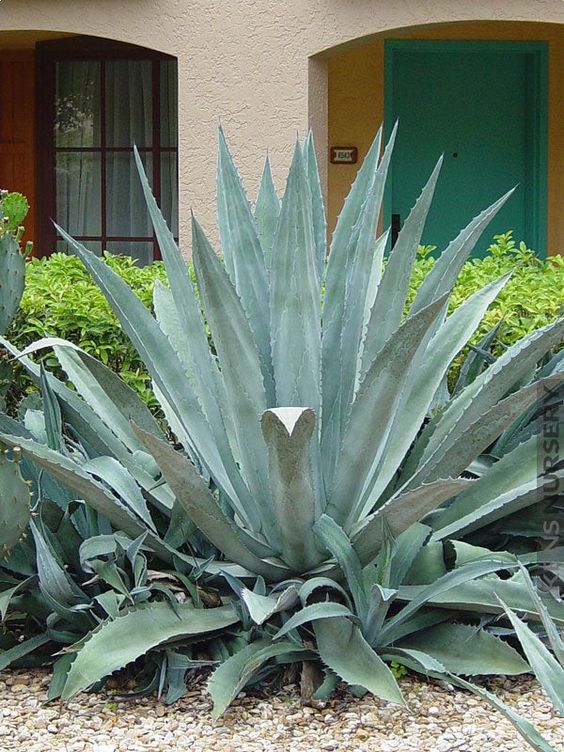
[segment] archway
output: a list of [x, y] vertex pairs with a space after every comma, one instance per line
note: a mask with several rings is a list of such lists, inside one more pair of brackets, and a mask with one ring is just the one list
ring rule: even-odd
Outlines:
[[[506, 127], [508, 140], [513, 128], [516, 143], [519, 139], [524, 141], [522, 168], [516, 182], [521, 182], [520, 199], [536, 218], [541, 231], [528, 231], [529, 239], [525, 235], [525, 222], [519, 224], [508, 215], [500, 221], [514, 222], [525, 239], [541, 254], [562, 252], [564, 248], [564, 221], [560, 210], [564, 197], [563, 135], [561, 125], [564, 115], [564, 85], [561, 74], [564, 64], [564, 26], [555, 24], [506, 22], [479, 22], [436, 25], [391, 31], [357, 41], [354, 45], [335, 50], [328, 58], [328, 146], [356, 146], [361, 161], [377, 128], [385, 119], [388, 133], [397, 114], [404, 120], [412, 116], [411, 131], [417, 130], [417, 118], [425, 115], [419, 109], [422, 99], [413, 96], [415, 109], [410, 113], [405, 104], [407, 96], [398, 97], [396, 92], [409, 82], [400, 78], [401, 68], [392, 75], [393, 56], [390, 51], [405, 46], [413, 51], [419, 45], [437, 55], [442, 50], [445, 65], [445, 51], [478, 49], [482, 44], [481, 51], [497, 49], [500, 55], [509, 50], [547, 50], [543, 56], [546, 78], [540, 68], [535, 79], [525, 63], [522, 76], [524, 110], [520, 113], [504, 107], [504, 100], [512, 102], [515, 97], [501, 95], [496, 109], [500, 127], [495, 138], [501, 139]], [[358, 166], [328, 163], [329, 223], [331, 228]], [[484, 98], [491, 97], [493, 72], [487, 65], [482, 71]], [[435, 66], [431, 86], [434, 96], [443, 84]], [[480, 129], [485, 131], [478, 112], [472, 126], [479, 141]], [[493, 142], [486, 168], [500, 171], [491, 156], [497, 146]], [[443, 186], [446, 193], [465, 190], [463, 186], [448, 185]], [[411, 185], [409, 200], [415, 198], [422, 185]], [[398, 113], [397, 101], [392, 101], [394, 88], [398, 99], [403, 99], [402, 112]], [[425, 69], [417, 71], [416, 79], [425, 82]], [[508, 166], [506, 186], [510, 189], [512, 176]], [[511, 78], [512, 63], [508, 63], [505, 53], [505, 65]], [[514, 219], [522, 209], [515, 200]], [[518, 118], [529, 119], [519, 123], [518, 134], [514, 127]], [[484, 182], [484, 166], [479, 165], [480, 179]], [[501, 225], [493, 231], [503, 231], [514, 228]], [[391, 201], [387, 200], [389, 225], [391, 217]], [[459, 155], [458, 149], [454, 148], [448, 156]], [[541, 103], [545, 84], [546, 104]], [[507, 146], [499, 142], [499, 153]], [[446, 142], [435, 156], [449, 146]], [[426, 128], [421, 127], [422, 139]]]

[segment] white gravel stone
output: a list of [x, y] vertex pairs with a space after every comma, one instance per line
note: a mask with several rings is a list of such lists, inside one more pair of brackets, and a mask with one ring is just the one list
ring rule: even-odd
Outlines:
[[[99, 694], [83, 694], [64, 705], [56, 704], [45, 706], [49, 672], [36, 670], [5, 673], [0, 682], [0, 752], [39, 752], [295, 752], [527, 752], [531, 750], [507, 721], [483, 702], [473, 696], [441, 683], [425, 683], [409, 675], [399, 682], [410, 710], [389, 705], [369, 696], [359, 699], [342, 690], [322, 708], [302, 707], [294, 689], [288, 687], [272, 695], [243, 693], [221, 719], [214, 723], [210, 715], [211, 704], [202, 683], [191, 688], [187, 696], [169, 708], [151, 697], [120, 702], [107, 690]], [[494, 680], [487, 685], [506, 702], [535, 724], [557, 752], [564, 752], [562, 721], [537, 683], [529, 676], [513, 680]]]

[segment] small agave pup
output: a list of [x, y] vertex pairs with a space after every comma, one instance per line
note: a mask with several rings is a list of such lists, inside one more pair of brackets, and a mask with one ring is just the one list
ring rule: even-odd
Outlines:
[[[26, 356], [36, 348], [52, 345], [76, 392], [49, 376], [46, 381], [89, 459], [36, 442], [3, 420], [1, 438], [76, 493], [129, 537], [143, 536], [144, 548], [163, 560], [184, 567], [197, 565], [232, 589], [222, 591], [223, 606], [207, 610], [205, 630], [233, 628], [228, 613], [237, 613], [245, 643], [213, 675], [209, 685], [217, 716], [256, 673], [276, 664], [321, 659], [327, 671], [316, 696], [326, 696], [341, 678], [400, 705], [404, 700], [388, 663], [396, 660], [420, 672], [473, 688], [506, 713], [537, 750], [551, 749], [527, 723], [458, 675], [526, 673], [530, 667], [516, 649], [488, 626], [508, 608], [540, 618], [514, 554], [477, 545], [476, 535], [499, 520], [534, 505], [545, 477], [537, 478], [535, 440], [529, 437], [474, 480], [469, 468], [535, 401], [539, 386], [529, 378], [541, 357], [563, 338], [564, 320], [545, 326], [518, 343], [453, 396], [446, 391], [446, 372], [509, 277], [503, 278], [478, 291], [447, 317], [448, 300], [456, 277], [484, 228], [509, 196], [510, 192], [473, 220], [444, 251], [405, 312], [410, 275], [440, 168], [439, 162], [406, 221], [386, 264], [387, 232], [378, 237], [378, 223], [395, 132], [381, 155], [380, 134], [368, 153], [339, 217], [326, 263], [326, 225], [312, 137], [296, 146], [283, 199], [278, 200], [267, 163], [254, 215], [220, 130], [218, 173], [218, 215], [222, 262], [194, 218], [192, 245], [197, 293], [181, 254], [156, 205], [136, 153], [143, 188], [171, 286], [155, 285], [155, 318], [107, 266], [59, 228], [101, 288], [150, 373], [162, 409], [183, 450], [172, 447], [157, 424], [106, 368], [62, 340], [44, 340], [21, 354], [5, 343], [37, 379], [37, 366]], [[61, 693], [67, 698], [159, 644], [188, 634], [189, 608], [176, 623], [158, 603], [164, 630], [136, 633], [135, 609], [101, 624], [77, 650]], [[193, 557], [194, 529], [218, 550], [214, 560]], [[563, 604], [545, 597], [545, 606], [557, 624], [564, 623]], [[539, 558], [526, 553], [520, 562], [533, 565]], [[114, 642], [121, 629], [128, 644]], [[211, 330], [212, 350], [203, 321]]]

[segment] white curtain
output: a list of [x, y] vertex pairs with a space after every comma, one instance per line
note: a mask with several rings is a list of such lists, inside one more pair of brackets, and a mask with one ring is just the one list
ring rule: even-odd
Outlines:
[[[175, 61], [161, 63], [160, 79], [161, 91], [160, 102], [153, 103], [153, 63], [147, 60], [120, 60], [100, 62], [60, 62], [57, 66], [57, 116], [55, 143], [57, 148], [76, 149], [101, 146], [101, 75], [104, 70], [105, 148], [105, 202], [106, 236], [117, 239], [105, 242], [105, 248], [113, 252], [130, 254], [143, 263], [151, 262], [153, 253], [152, 231], [132, 152], [134, 143], [139, 148], [148, 177], [152, 184], [153, 155], [142, 148], [153, 148], [153, 114], [155, 105], [160, 111], [160, 146], [175, 148], [177, 143], [177, 70]], [[57, 221], [76, 236], [102, 235], [102, 166], [100, 153], [84, 151], [57, 152]], [[176, 235], [178, 226], [177, 207], [177, 175], [176, 152], [163, 152], [161, 156], [161, 208]], [[130, 241], [130, 237], [140, 237], [148, 240]], [[101, 242], [92, 248], [101, 252]]]
[[[106, 63], [105, 87], [106, 91], [106, 146], [126, 149], [119, 152], [106, 152], [106, 218], [108, 236], [151, 236], [151, 227], [131, 149], [135, 143], [139, 148], [152, 146], [153, 131], [152, 66], [151, 61], [117, 61]], [[132, 243], [122, 250], [112, 244], [108, 250], [132, 254], [145, 263], [152, 249], [146, 242], [132, 247]], [[151, 181], [152, 161], [150, 155], [141, 153], [150, 182]]]
[[[55, 118], [55, 147], [60, 148], [85, 148], [100, 146], [100, 62], [64, 62], [57, 64], [56, 73]], [[78, 152], [58, 152], [56, 158], [56, 192], [57, 220], [60, 225], [74, 235], [99, 235], [101, 231], [101, 166], [99, 153]]]

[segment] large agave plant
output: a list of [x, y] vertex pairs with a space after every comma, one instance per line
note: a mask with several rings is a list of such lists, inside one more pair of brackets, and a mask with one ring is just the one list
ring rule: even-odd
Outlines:
[[[518, 565], [536, 565], [543, 557], [526, 551], [521, 556], [480, 546], [479, 532], [536, 503], [546, 478], [537, 471], [536, 436], [530, 434], [513, 448], [481, 458], [534, 405], [544, 381], [531, 380], [538, 360], [563, 338], [564, 319], [530, 334], [451, 396], [445, 385], [449, 365], [466, 343], [508, 277], [486, 286], [447, 317], [448, 298], [462, 264], [509, 193], [473, 220], [443, 252], [406, 312], [410, 274], [441, 166], [439, 161], [384, 263], [388, 234], [378, 235], [379, 218], [395, 132], [381, 155], [380, 134], [370, 149], [339, 217], [327, 259], [325, 218], [312, 138], [296, 146], [282, 203], [278, 199], [267, 162], [254, 214], [220, 131], [218, 173], [218, 217], [223, 261], [219, 258], [194, 218], [192, 244], [197, 290], [155, 202], [136, 153], [145, 195], [171, 286], [155, 285], [154, 317], [107, 266], [59, 228], [101, 288], [146, 365], [169, 426], [182, 448], [173, 446], [147, 411], [118, 378], [89, 356], [61, 340], [42, 341], [22, 353], [3, 342], [37, 380], [41, 376], [29, 353], [52, 345], [76, 392], [47, 374], [42, 378], [61, 411], [75, 442], [41, 441], [6, 417], [1, 422], [1, 438], [105, 517], [114, 529], [134, 539], [142, 534], [144, 550], [182, 569], [195, 565], [229, 583], [222, 602], [235, 604], [246, 644], [216, 670], [209, 685], [219, 715], [243, 686], [267, 665], [321, 658], [327, 669], [318, 697], [329, 691], [339, 677], [396, 703], [404, 702], [387, 662], [397, 660], [419, 671], [468, 685], [459, 675], [525, 672], [529, 665], [492, 624], [508, 608], [540, 618]], [[189, 608], [182, 624], [167, 616], [164, 604], [152, 604], [160, 613], [150, 631], [150, 606], [143, 606], [143, 631], [134, 609], [105, 622], [80, 644], [60, 693], [66, 698], [158, 644], [192, 634]], [[209, 612], [201, 631], [226, 628], [234, 623], [226, 605]], [[557, 623], [564, 624], [564, 607], [547, 596], [543, 603]], [[511, 717], [538, 749], [550, 749], [530, 726]], [[218, 554], [197, 557], [204, 540], [212, 543]]]

